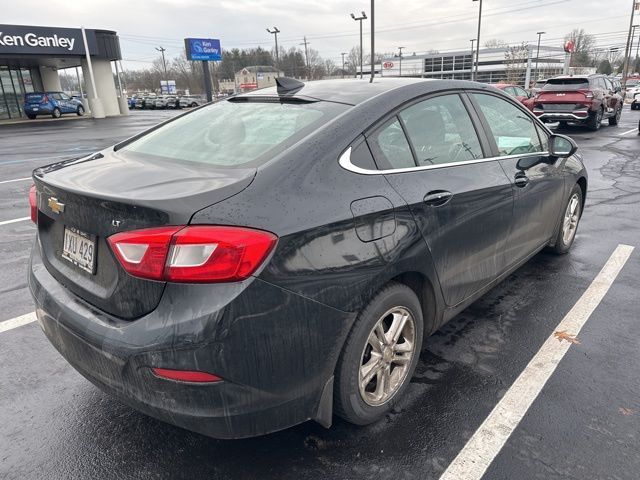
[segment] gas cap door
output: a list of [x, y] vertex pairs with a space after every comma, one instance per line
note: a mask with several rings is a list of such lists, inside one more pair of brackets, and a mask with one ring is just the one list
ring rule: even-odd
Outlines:
[[396, 221], [394, 209], [392, 202], [387, 198], [383, 196], [373, 196], [353, 201], [350, 206], [352, 214], [354, 218], [356, 233], [359, 239], [363, 242], [369, 242], [381, 239], [391, 235], [395, 232], [396, 226]]

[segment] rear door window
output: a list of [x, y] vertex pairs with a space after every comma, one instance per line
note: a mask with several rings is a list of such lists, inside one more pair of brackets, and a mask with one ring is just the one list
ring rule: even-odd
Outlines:
[[399, 115], [405, 126], [407, 134], [415, 152], [418, 166], [432, 165], [463, 162], [482, 158], [483, 154], [478, 137], [468, 113], [460, 97], [456, 94], [433, 97], [413, 105], [402, 111]]
[[518, 155], [543, 151], [534, 120], [519, 108], [508, 101], [492, 95], [472, 93], [487, 121], [498, 148], [499, 156]]
[[393, 117], [369, 138], [370, 145], [379, 168], [384, 170], [389, 169], [409, 168], [416, 166], [410, 145], [400, 122], [397, 117]]

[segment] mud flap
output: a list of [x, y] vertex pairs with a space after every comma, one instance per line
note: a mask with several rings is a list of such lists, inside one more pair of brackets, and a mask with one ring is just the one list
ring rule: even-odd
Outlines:
[[325, 383], [315, 418], [313, 419], [325, 428], [330, 428], [332, 424], [333, 398], [333, 394], [334, 376], [331, 376], [329, 380]]

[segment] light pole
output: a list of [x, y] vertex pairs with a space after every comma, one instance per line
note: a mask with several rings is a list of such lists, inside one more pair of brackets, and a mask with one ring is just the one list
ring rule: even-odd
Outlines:
[[350, 14], [352, 19], [359, 22], [360, 34], [360, 78], [363, 78], [363, 71], [362, 73], [363, 65], [363, 42], [362, 25], [362, 21], [366, 19], [367, 19], [367, 17], [364, 11], [361, 11], [361, 16], [357, 17], [352, 13]]
[[279, 65], [279, 55], [278, 44], [278, 40], [277, 36], [280, 31], [275, 25], [272, 30], [268, 28], [265, 30], [269, 33], [274, 35], [275, 39], [275, 43], [276, 63], [276, 67], [278, 70], [278, 77], [279, 75], [279, 70], [280, 72]]
[[407, 47], [400, 46], [399, 48], [398, 46], [399, 54], [398, 53], [399, 61], [399, 75], [401, 78], [402, 74], [402, 49], [406, 48]]
[[631, 46], [632, 46], [630, 42], [635, 10], [636, 8], [636, 0], [632, 0], [632, 6], [630, 18], [629, 31], [627, 42], [625, 50], [625, 55], [623, 63], [622, 76], [622, 90], [625, 91], [626, 89], [626, 79], [628, 72], [629, 61]]
[[[162, 56], [164, 75], [164, 80], [168, 82], [167, 74], [166, 64], [165, 60], [165, 56], [164, 52], [167, 50], [161, 46], [156, 48], [157, 51], [161, 52]], [[167, 93], [169, 93], [168, 90], [168, 83], [167, 84]], [[161, 86], [161, 92], [162, 90], [162, 84]]]
[[[371, 18], [370, 22], [371, 22], [371, 70], [370, 83], [372, 83], [374, 79], [375, 69], [375, 26], [374, 22], [375, 10], [374, 0], [371, 0], [370, 4]], [[381, 73], [382, 71], [382, 64], [381, 66]]]
[[475, 70], [474, 79], [478, 82], [478, 67], [479, 61], [480, 39], [481, 28], [482, 8], [483, 0], [471, 0], [474, 2], [479, 1], [478, 27], [477, 30], [476, 48], [475, 63]]
[[538, 69], [539, 56], [540, 50], [541, 36], [547, 32], [541, 31], [537, 33], [538, 37], [537, 52], [536, 57], [535, 72], [536, 78], [534, 79], [538, 80], [540, 79]]
[[345, 55], [347, 55], [346, 51], [341, 53], [342, 59], [342, 78], [344, 78], [345, 66]]
[[471, 45], [471, 56], [470, 73], [470, 77], [473, 82], [474, 79], [473, 68], [474, 50], [474, 44], [476, 41], [475, 37], [474, 39], [470, 39]]

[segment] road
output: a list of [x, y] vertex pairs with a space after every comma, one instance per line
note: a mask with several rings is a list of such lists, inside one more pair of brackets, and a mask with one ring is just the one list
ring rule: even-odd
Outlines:
[[[489, 457], [483, 479], [554, 478], [636, 479], [640, 470], [640, 355], [640, 296], [637, 289], [640, 270], [640, 143], [636, 130], [640, 114], [626, 108], [620, 125], [591, 132], [574, 126], [561, 131], [577, 140], [591, 176], [586, 207], [572, 253], [560, 257], [541, 253], [432, 336], [425, 344], [417, 370], [403, 405], [377, 424], [359, 428], [336, 419], [329, 431], [312, 422], [260, 438], [238, 441], [219, 441], [173, 427], [139, 413], [104, 394], [73, 370], [47, 341], [35, 322], [0, 332], [0, 479], [172, 478], [265, 479], [438, 479], [455, 460], [475, 463], [472, 438], [487, 419], [523, 382], [532, 396], [507, 438]], [[88, 153], [127, 137], [169, 116], [174, 112], [135, 112], [131, 117], [1, 126], [0, 136], [0, 323], [34, 311], [26, 283], [27, 260], [36, 229], [29, 221], [4, 222], [28, 216], [29, 172], [39, 165]], [[524, 373], [537, 366], [528, 364], [537, 353], [562, 341], [552, 336], [562, 322], [590, 288], [601, 288], [602, 296], [571, 346], [535, 390]], [[603, 291], [598, 274], [619, 245], [636, 247]]]

